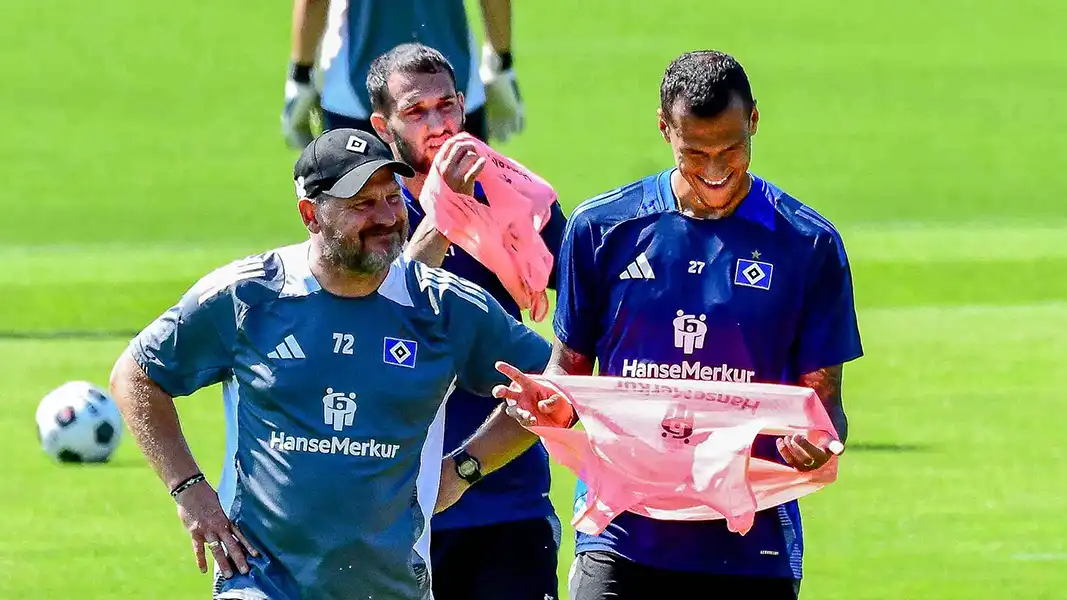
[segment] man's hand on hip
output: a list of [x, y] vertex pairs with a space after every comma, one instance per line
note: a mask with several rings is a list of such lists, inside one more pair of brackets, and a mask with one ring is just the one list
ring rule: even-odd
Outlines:
[[248, 574], [249, 568], [246, 557], [246, 552], [256, 558], [260, 554], [252, 546], [236, 524], [230, 521], [222, 507], [216, 493], [207, 482], [203, 481], [180, 492], [176, 498], [178, 516], [189, 533], [192, 541], [193, 551], [199, 568], [203, 573], [207, 573], [207, 563], [205, 553], [205, 545], [211, 552], [214, 560], [227, 579], [233, 576], [235, 568], [243, 574]]

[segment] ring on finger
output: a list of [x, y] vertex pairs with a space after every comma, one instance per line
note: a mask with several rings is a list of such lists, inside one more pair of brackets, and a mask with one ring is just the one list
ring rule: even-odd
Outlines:
[[215, 541], [205, 541], [205, 546], [213, 550], [221, 546], [221, 542], [217, 540], [213, 540]]

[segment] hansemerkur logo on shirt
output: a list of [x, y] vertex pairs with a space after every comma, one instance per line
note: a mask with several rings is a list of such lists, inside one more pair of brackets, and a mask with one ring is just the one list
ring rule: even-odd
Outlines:
[[[659, 363], [634, 359], [623, 359], [622, 377], [661, 379], [684, 379], [746, 383], [751, 383], [755, 375], [755, 371], [732, 367], [724, 363], [719, 365], [705, 365], [699, 360], [694, 361], [684, 360], [680, 363]], [[705, 315], [688, 314], [682, 310], [678, 310], [672, 322], [673, 328], [673, 346], [681, 350], [684, 355], [692, 355], [704, 348], [708, 328]]]
[[[285, 431], [276, 430], [270, 434], [269, 447], [277, 451], [328, 454], [338, 454], [375, 459], [395, 459], [400, 446], [374, 439], [362, 440], [346, 437], [333, 436], [329, 437], [309, 437], [288, 435]], [[356, 393], [337, 391], [328, 386], [321, 400], [324, 425], [334, 432], [340, 432], [354, 424], [358, 409]]]

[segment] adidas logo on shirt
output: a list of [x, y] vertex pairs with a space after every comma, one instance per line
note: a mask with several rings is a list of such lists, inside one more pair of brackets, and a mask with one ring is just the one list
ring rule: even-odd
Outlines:
[[268, 353], [268, 357], [274, 359], [305, 359], [306, 357], [294, 336], [290, 334], [280, 343], [276, 347], [274, 351]]
[[619, 280], [643, 279], [650, 280], [655, 279], [654, 273], [650, 265], [644, 252], [642, 252], [634, 261], [629, 264], [626, 270], [619, 274]]

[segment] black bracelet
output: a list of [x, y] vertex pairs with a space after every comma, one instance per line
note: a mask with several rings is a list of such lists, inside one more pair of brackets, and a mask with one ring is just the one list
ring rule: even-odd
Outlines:
[[302, 65], [293, 63], [290, 67], [290, 78], [297, 83], [304, 84], [310, 83], [313, 65]]
[[176, 499], [179, 494], [190, 487], [206, 480], [205, 476], [201, 473], [197, 473], [178, 484], [174, 489], [169, 492], [171, 496]]

